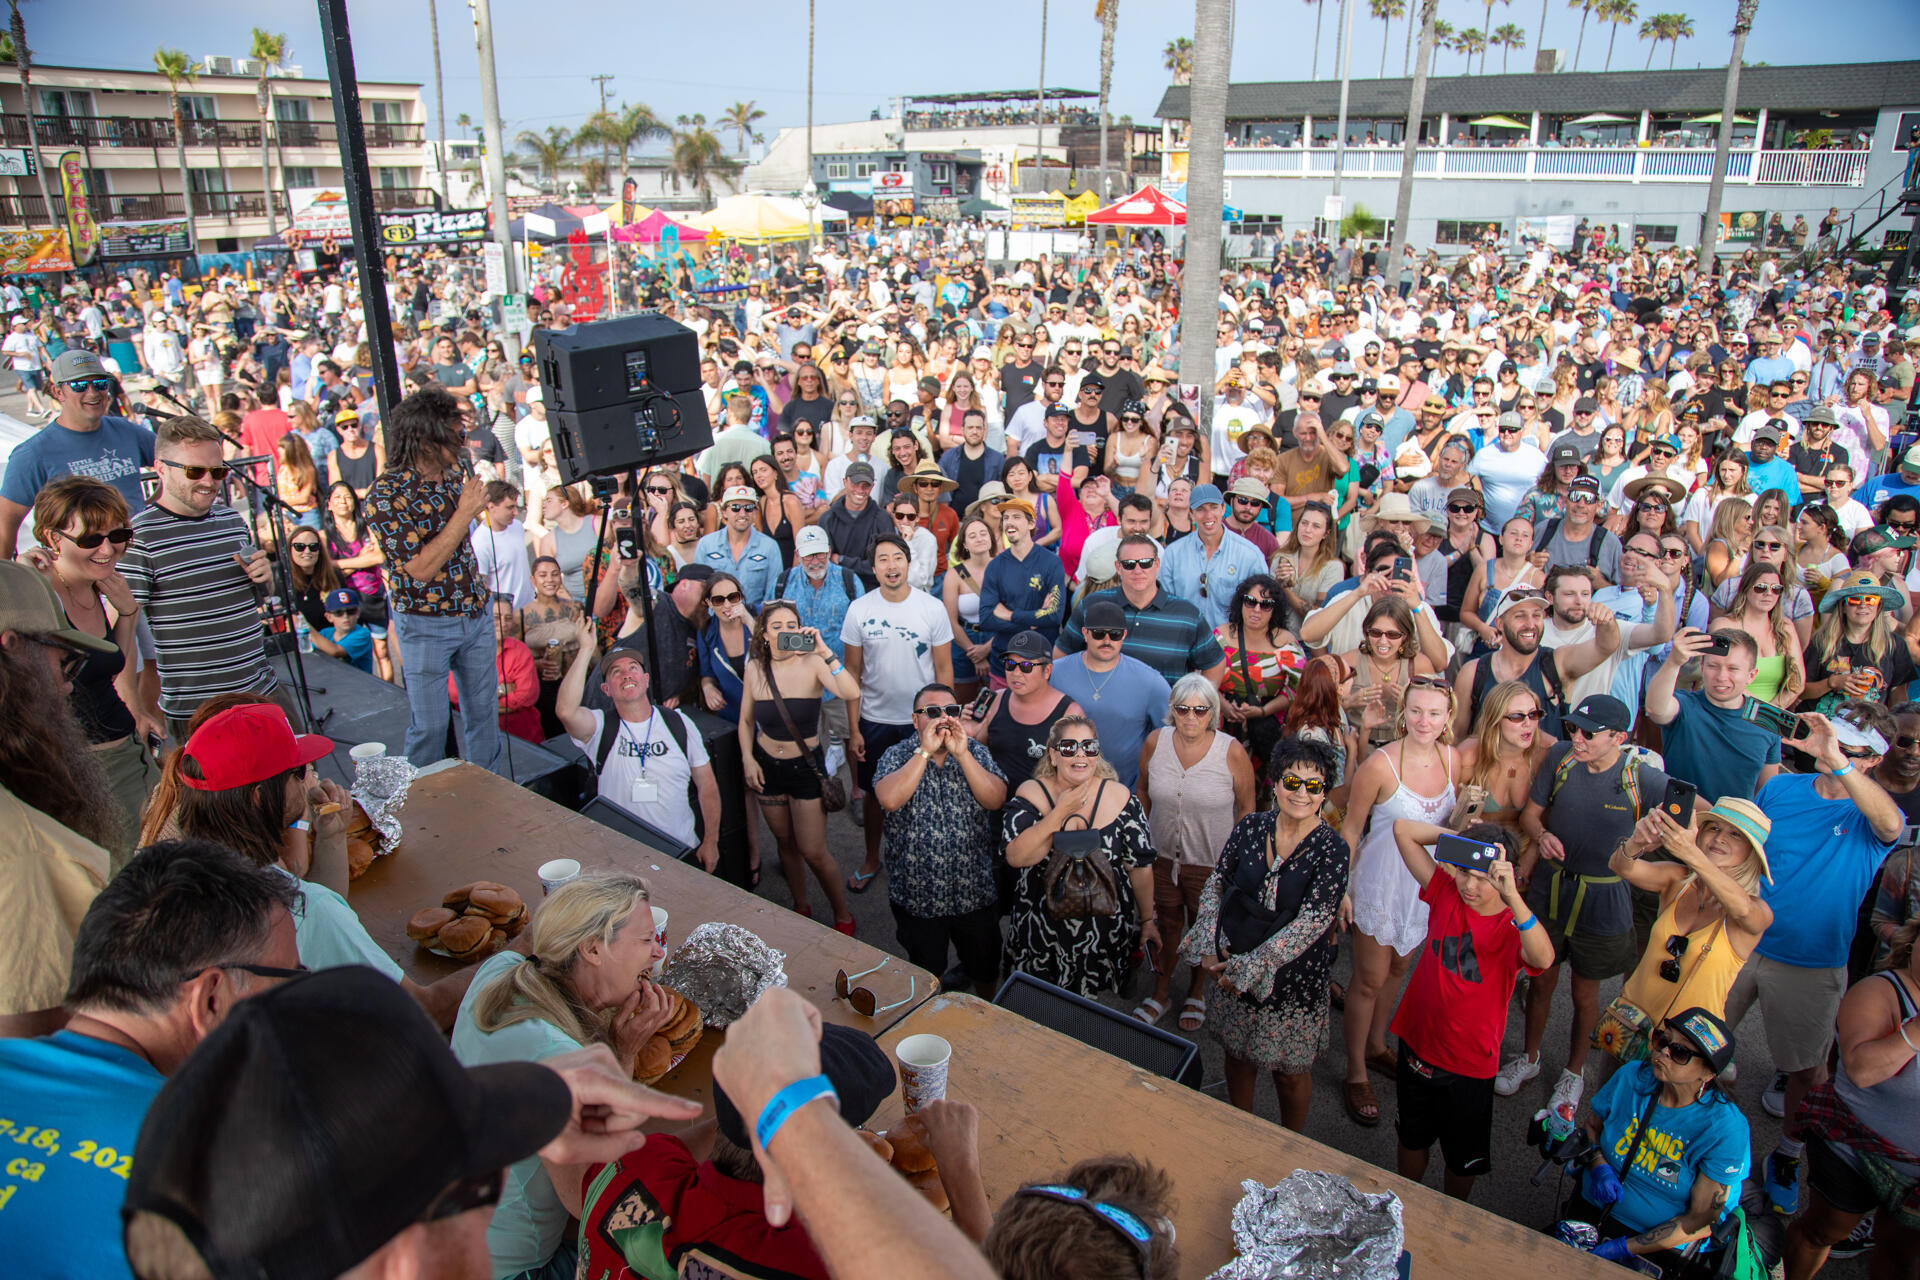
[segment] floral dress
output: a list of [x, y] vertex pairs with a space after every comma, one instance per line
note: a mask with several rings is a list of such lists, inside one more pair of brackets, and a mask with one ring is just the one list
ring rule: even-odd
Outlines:
[[[1133, 952], [1140, 945], [1140, 910], [1127, 872], [1134, 868], [1151, 867], [1156, 856], [1146, 817], [1137, 796], [1130, 796], [1119, 815], [1098, 830], [1117, 882], [1119, 910], [1113, 915], [1071, 919], [1055, 919], [1046, 906], [1045, 871], [1050, 854], [1032, 866], [1016, 868], [1008, 950], [1009, 969], [1028, 973], [1084, 997], [1119, 988], [1128, 976]], [[1010, 844], [1042, 818], [1036, 805], [1017, 795], [1003, 810], [1003, 840]]]
[[[1269, 870], [1261, 883], [1261, 902], [1269, 910], [1295, 907], [1293, 918], [1255, 951], [1230, 957], [1224, 976], [1239, 994], [1229, 994], [1215, 983], [1205, 989], [1206, 1026], [1231, 1056], [1260, 1068], [1288, 1074], [1305, 1074], [1329, 1042], [1328, 982], [1337, 948], [1329, 932], [1347, 886], [1349, 861], [1346, 841], [1324, 820], [1304, 837], [1289, 857]], [[1250, 813], [1235, 826], [1204, 889], [1196, 921], [1182, 945], [1181, 956], [1192, 966], [1216, 953], [1216, 929], [1223, 891], [1244, 862], [1262, 865], [1278, 818], [1273, 811]]]

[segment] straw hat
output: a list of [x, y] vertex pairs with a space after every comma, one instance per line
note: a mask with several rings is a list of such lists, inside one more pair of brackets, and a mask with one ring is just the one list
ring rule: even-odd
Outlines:
[[957, 482], [946, 476], [937, 463], [929, 459], [922, 459], [906, 479], [912, 485], [916, 486], [923, 481], [938, 481], [943, 492], [950, 492], [958, 488]]

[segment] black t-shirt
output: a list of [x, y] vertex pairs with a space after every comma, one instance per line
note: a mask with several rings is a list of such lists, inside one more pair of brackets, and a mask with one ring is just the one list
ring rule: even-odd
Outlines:
[[1081, 466], [1088, 466], [1090, 476], [1093, 460], [1088, 450], [1076, 445], [1053, 446], [1044, 438], [1029, 446], [1024, 456], [1037, 475], [1057, 475], [1064, 471], [1071, 471]]
[[1034, 400], [1043, 366], [1037, 361], [1031, 361], [1025, 365], [1009, 364], [1003, 367], [1000, 374], [1000, 388], [1004, 396], [1004, 412], [1009, 419], [1018, 408]]
[[1598, 379], [1606, 374], [1605, 362], [1597, 361], [1576, 364], [1578, 389], [1584, 392], [1592, 391], [1597, 384]]
[[959, 487], [948, 496], [955, 511], [964, 511], [974, 502], [984, 481], [985, 462], [986, 454], [984, 450], [979, 458], [973, 460], [967, 456], [963, 445], [957, 457], [956, 480]]
[[1829, 439], [1827, 445], [1817, 451], [1809, 449], [1804, 443], [1796, 443], [1789, 450], [1789, 461], [1797, 473], [1824, 476], [1828, 470], [1835, 466], [1851, 466], [1849, 452], [1843, 447]]
[[1090, 425], [1079, 420], [1077, 414], [1070, 419], [1068, 439], [1077, 444], [1089, 458], [1089, 477], [1104, 474], [1105, 447], [1108, 435], [1108, 418], [1103, 412], [1096, 422]]
[[1442, 350], [1442, 344], [1437, 340], [1415, 338], [1408, 344], [1424, 365], [1429, 361], [1437, 360]]
[[779, 418], [782, 431], [791, 432], [796, 423], [802, 421], [810, 422], [818, 426], [831, 418], [834, 402], [831, 396], [824, 396], [809, 400], [796, 397], [788, 402], [781, 411]]
[[679, 484], [687, 499], [702, 509], [709, 505], [711, 498], [711, 490], [705, 480], [699, 476], [681, 472], [678, 476]]
[[1135, 372], [1123, 368], [1109, 373], [1102, 369], [1099, 375], [1106, 383], [1101, 400], [1101, 408], [1105, 413], [1117, 415], [1122, 404], [1129, 400], [1145, 400], [1145, 391], [1143, 383]]
[[1324, 426], [1331, 427], [1345, 410], [1359, 404], [1358, 394], [1342, 394], [1336, 391], [1329, 391], [1322, 400], [1321, 417]]
[[476, 461], [484, 461], [498, 465], [505, 461], [505, 455], [498, 439], [491, 430], [480, 426], [475, 426], [467, 432], [466, 437], [470, 456]]
[[1816, 646], [1809, 646], [1805, 653], [1806, 679], [1809, 684], [1828, 679], [1841, 667], [1853, 671], [1878, 669], [1882, 683], [1868, 698], [1886, 704], [1890, 693], [1913, 680], [1918, 672], [1905, 644], [1899, 635], [1895, 633], [1879, 661], [1874, 660], [1865, 644], [1854, 644], [1843, 639], [1836, 648], [1832, 659], [1823, 659]]

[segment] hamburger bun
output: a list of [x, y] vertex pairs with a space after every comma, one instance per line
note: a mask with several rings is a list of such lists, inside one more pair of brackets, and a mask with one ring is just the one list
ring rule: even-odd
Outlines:
[[928, 1144], [928, 1135], [924, 1123], [916, 1116], [908, 1116], [890, 1129], [886, 1136], [893, 1149], [891, 1164], [904, 1174], [924, 1173], [935, 1169], [935, 1160]]
[[949, 1198], [937, 1170], [931, 1170], [905, 1175], [907, 1181], [929, 1201], [936, 1211], [944, 1213], [950, 1209]]
[[893, 1156], [893, 1150], [892, 1146], [886, 1137], [863, 1129], [856, 1129], [856, 1135], [862, 1139], [879, 1158], [890, 1164]]
[[636, 1063], [635, 1080], [640, 1083], [649, 1084], [664, 1076], [671, 1068], [675, 1056], [673, 1048], [663, 1036], [656, 1034], [643, 1047]]
[[348, 812], [346, 828], [348, 836], [360, 836], [372, 829], [371, 819], [364, 809], [357, 801], [353, 801]]
[[462, 915], [443, 926], [438, 935], [438, 945], [454, 958], [462, 958], [479, 952], [490, 940], [496, 931], [484, 918]]
[[494, 922], [504, 930], [509, 938], [515, 937], [524, 929], [530, 918], [530, 913], [523, 902], [513, 915], [504, 921]]
[[407, 923], [407, 934], [412, 940], [422, 943], [433, 943], [442, 928], [460, 917], [455, 912], [443, 907], [430, 907], [415, 913]]
[[347, 841], [347, 851], [350, 879], [356, 879], [365, 873], [374, 859], [374, 849], [371, 843], [362, 838], [350, 836]]
[[518, 912], [524, 909], [524, 903], [520, 895], [512, 889], [482, 882], [470, 887], [467, 911], [486, 915], [493, 924], [504, 924]]
[[449, 891], [443, 898], [442, 905], [456, 911], [462, 911], [468, 904], [470, 894], [475, 885], [471, 883]]
[[682, 1055], [690, 1051], [701, 1040], [704, 1030], [703, 1017], [700, 1009], [694, 1002], [676, 993], [677, 1002], [674, 1016], [659, 1033], [667, 1038], [677, 1055]]

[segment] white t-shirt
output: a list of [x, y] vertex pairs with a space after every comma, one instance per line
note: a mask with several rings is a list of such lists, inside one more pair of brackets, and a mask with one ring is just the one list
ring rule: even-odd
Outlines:
[[523, 460], [527, 452], [535, 452], [551, 441], [551, 429], [549, 420], [529, 412], [516, 423], [514, 430], [516, 448], [520, 450]]
[[536, 598], [531, 581], [525, 529], [520, 520], [514, 520], [505, 531], [494, 532], [484, 518], [473, 524], [470, 537], [481, 579], [491, 593], [511, 595], [516, 609], [523, 609]]
[[[619, 738], [600, 773], [600, 795], [689, 847], [698, 843], [695, 815], [688, 798], [693, 769], [709, 765], [710, 758], [699, 731], [684, 716], [688, 749], [682, 753], [660, 716], [662, 709], [656, 707], [645, 722], [618, 721]], [[570, 739], [592, 759], [597, 758], [602, 733], [606, 730], [606, 714], [598, 709], [591, 710], [596, 726], [589, 740]]]
[[35, 371], [45, 367], [44, 347], [37, 335], [28, 330], [8, 333], [0, 348], [12, 357], [11, 364], [15, 371]]
[[1530, 443], [1523, 443], [1512, 451], [1503, 450], [1496, 445], [1481, 448], [1469, 464], [1467, 473], [1481, 479], [1489, 523], [1496, 528], [1505, 523], [1531, 488], [1537, 484], [1547, 461], [1547, 455]]
[[867, 592], [850, 605], [841, 631], [844, 644], [862, 649], [860, 716], [866, 720], [889, 725], [911, 724], [913, 698], [921, 688], [934, 680], [933, 650], [937, 645], [950, 644], [954, 638], [950, 621], [943, 605], [922, 590], [910, 588], [904, 600], [890, 603], [879, 589]]

